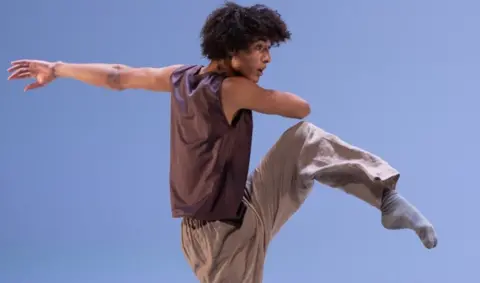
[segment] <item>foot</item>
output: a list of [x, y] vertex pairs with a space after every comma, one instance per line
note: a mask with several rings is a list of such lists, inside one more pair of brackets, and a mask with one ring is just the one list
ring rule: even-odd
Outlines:
[[435, 231], [432, 224], [411, 204], [394, 190], [385, 190], [382, 201], [381, 209], [382, 213], [382, 225], [387, 229], [393, 230], [400, 229], [410, 229], [416, 232], [425, 247], [429, 249], [436, 247], [437, 243], [437, 239]]

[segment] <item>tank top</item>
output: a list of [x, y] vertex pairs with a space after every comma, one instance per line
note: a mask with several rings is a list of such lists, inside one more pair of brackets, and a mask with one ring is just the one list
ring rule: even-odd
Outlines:
[[225, 116], [221, 101], [221, 89], [222, 83], [226, 76], [218, 73], [199, 73], [202, 66], [192, 65], [181, 67], [174, 71], [171, 77], [172, 90], [171, 97], [170, 173], [170, 193], [172, 216], [176, 218], [181, 217], [189, 217], [197, 219], [210, 221], [214, 220], [235, 219], [241, 217], [242, 203], [249, 167], [252, 138], [253, 122], [251, 110], [239, 110], [230, 126]]

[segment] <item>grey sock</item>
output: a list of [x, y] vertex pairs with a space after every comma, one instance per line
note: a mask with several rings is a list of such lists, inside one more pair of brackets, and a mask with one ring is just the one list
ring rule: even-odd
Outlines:
[[382, 224], [385, 228], [393, 230], [398, 229], [410, 229], [416, 232], [425, 247], [429, 249], [436, 247], [437, 243], [437, 239], [435, 231], [432, 224], [421, 214], [421, 212], [395, 191], [393, 190], [386, 189], [383, 196], [381, 208], [382, 216]]

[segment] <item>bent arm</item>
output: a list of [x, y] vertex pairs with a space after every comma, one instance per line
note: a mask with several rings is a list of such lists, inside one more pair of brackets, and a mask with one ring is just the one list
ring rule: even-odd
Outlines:
[[102, 64], [98, 63], [82, 64], [78, 64], [58, 62], [54, 67], [56, 77], [71, 78], [91, 85], [115, 90], [134, 89], [141, 89], [162, 92], [171, 92], [170, 77], [173, 71], [182, 65], [175, 65], [159, 68], [148, 68], [150, 67], [136, 68], [118, 64]]
[[310, 106], [305, 100], [292, 93], [275, 90], [264, 89], [246, 78], [240, 77], [231, 77], [224, 80], [222, 87], [222, 98], [227, 107], [235, 112], [241, 109], [248, 109], [262, 113], [267, 114], [279, 115], [284, 117], [302, 119], [310, 114]]

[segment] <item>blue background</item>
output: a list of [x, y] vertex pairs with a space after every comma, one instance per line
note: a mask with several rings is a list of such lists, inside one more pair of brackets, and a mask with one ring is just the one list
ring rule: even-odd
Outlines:
[[[398, 189], [430, 218], [437, 228], [440, 243], [436, 250], [427, 251], [412, 231], [387, 231], [380, 224], [379, 212], [340, 191], [318, 185], [306, 203], [273, 241], [266, 262], [264, 283], [295, 282], [435, 283], [477, 282], [479, 257], [478, 199], [480, 194], [474, 177], [478, 174], [479, 144], [478, 122], [480, 43], [478, 34], [480, 2], [464, 0], [383, 1], [379, 0], [277, 1], [263, 1], [281, 12], [293, 32], [293, 41], [273, 51], [273, 60], [261, 82], [262, 86], [296, 92], [311, 103], [312, 113], [308, 120], [354, 144], [380, 155], [402, 173]], [[0, 82], [0, 283], [59, 283], [196, 282], [181, 252], [179, 219], [171, 219], [168, 182], [169, 150], [169, 94], [141, 91], [115, 92], [90, 86], [71, 80], [59, 80], [48, 87], [27, 93], [22, 91], [26, 81], [4, 82]], [[223, 2], [186, 0], [166, 1], [141, 0], [136, 2], [123, 0], [41, 1], [5, 1], [0, 12], [2, 43], [0, 61], [6, 70], [12, 60], [27, 58], [73, 62], [103, 62], [142, 66], [206, 63], [200, 56], [199, 31], [208, 13]], [[283, 131], [297, 121], [255, 114], [255, 136], [251, 163], [253, 168]], [[237, 1], [243, 5], [254, 1]]]

